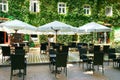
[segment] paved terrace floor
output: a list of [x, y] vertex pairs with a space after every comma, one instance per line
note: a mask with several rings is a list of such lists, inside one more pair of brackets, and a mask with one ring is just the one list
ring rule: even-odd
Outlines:
[[[55, 75], [55, 74], [50, 72], [49, 67], [49, 65], [45, 64], [47, 65], [28, 65], [27, 68], [27, 75], [25, 76], [25, 80], [120, 80], [120, 70], [118, 69], [116, 69], [112, 67], [112, 63], [111, 62], [109, 66], [106, 61], [104, 64], [105, 68], [103, 69], [105, 70], [104, 74], [100, 73], [102, 72], [97, 70], [97, 68], [95, 72], [93, 75], [92, 71], [85, 71], [81, 68], [83, 67], [78, 65], [80, 64], [76, 63], [72, 64], [67, 64], [68, 68], [68, 72], [67, 70], [68, 75], [66, 77], [64, 73], [59, 74], [58, 73], [56, 78]], [[9, 80], [10, 78], [10, 67], [0, 67], [0, 80]], [[22, 77], [14, 76], [13, 75], [13, 80], [22, 80]], [[19, 72], [17, 71], [13, 72], [15, 73]]]
[[[30, 48], [28, 53], [27, 54], [27, 63], [30, 64], [43, 63], [49, 63], [49, 55], [47, 54], [40, 54], [40, 48], [39, 47], [37, 48]], [[69, 51], [68, 58], [68, 62], [75, 62], [79, 61], [79, 52], [74, 50], [73, 51]], [[7, 56], [6, 58], [6, 62], [5, 60], [2, 64], [2, 54], [0, 49], [0, 65], [6, 65], [10, 62], [7, 62]]]
[[[25, 80], [119, 80], [120, 78], [120, 70], [115, 68], [114, 69], [111, 62], [109, 66], [107, 62], [104, 62], [105, 70], [104, 76], [101, 72], [102, 71], [98, 71], [96, 70], [94, 75], [92, 72], [92, 71], [87, 72], [82, 69], [82, 66], [78, 66], [80, 65], [78, 63], [70, 64], [67, 65], [68, 69], [68, 73], [67, 77], [62, 73], [57, 75], [57, 78], [56, 78], [54, 73], [51, 73], [49, 69], [49, 65], [47, 64], [43, 64], [31, 65], [27, 65], [27, 75], [25, 76]], [[40, 54], [39, 49], [40, 48], [31, 48], [29, 53], [27, 53], [28, 55], [28, 59], [27, 57], [28, 63], [28, 64], [33, 63], [48, 63], [49, 61], [48, 55], [44, 54]], [[0, 80], [9, 80], [10, 78], [10, 66], [5, 67], [1, 66], [0, 69]], [[79, 56], [77, 55], [79, 55], [77, 51], [69, 51], [69, 55], [68, 60], [69, 62], [76, 61], [76, 62], [79, 61]], [[12, 80], [22, 80], [22, 78], [20, 77], [13, 77], [14, 79]], [[1, 65], [8, 64], [8, 62], [1, 63], [1, 58], [2, 54], [0, 57], [0, 61]], [[17, 73], [17, 72], [18, 71], [14, 72]], [[106, 60], [106, 57], [105, 58]]]

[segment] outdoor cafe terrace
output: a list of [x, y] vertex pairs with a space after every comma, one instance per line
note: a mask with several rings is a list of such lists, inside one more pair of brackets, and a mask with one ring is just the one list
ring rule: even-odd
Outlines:
[[[77, 29], [72, 26], [58, 21], [54, 21], [52, 22], [39, 27], [37, 30], [45, 34], [49, 32], [53, 34], [55, 34], [56, 38], [54, 45], [49, 44], [51, 43], [51, 42], [47, 44], [47, 48], [46, 49], [46, 44], [44, 45], [41, 43], [39, 46], [35, 47], [30, 47], [25, 45], [21, 47], [19, 42], [12, 42], [14, 43], [10, 45], [12, 46], [0, 46], [0, 65], [1, 69], [0, 74], [6, 74], [10, 77], [6, 77], [4, 76], [0, 79], [4, 80], [8, 80], [12, 75], [12, 66], [15, 61], [17, 61], [17, 59], [13, 61], [12, 55], [13, 56], [14, 56], [19, 54], [19, 58], [21, 54], [24, 55], [23, 59], [19, 61], [17, 62], [19, 62], [23, 61], [25, 66], [24, 67], [28, 69], [22, 72], [27, 75], [25, 75], [25, 80], [42, 80], [40, 79], [49, 80], [57, 80], [55, 79], [62, 80], [118, 80], [119, 78], [118, 73], [119, 75], [120, 63], [120, 53], [116, 52], [116, 48], [112, 48], [111, 45], [92, 44], [82, 43], [76, 45], [68, 44], [68, 46], [67, 46], [63, 44], [58, 45], [57, 42], [57, 35], [60, 34], [69, 34], [69, 32], [71, 32], [70, 34], [75, 34], [75, 31], [79, 33], [94, 32], [99, 32], [103, 31], [105, 33], [111, 31], [111, 29], [102, 25], [92, 22], [85, 25], [76, 30]], [[34, 29], [35, 32], [36, 30], [37, 29], [33, 26], [25, 23], [18, 20], [15, 20], [6, 22], [8, 24], [2, 23], [0, 26], [3, 26], [8, 29], [8, 25], [9, 26], [11, 27], [11, 31], [8, 33], [11, 33], [16, 30], [15, 34], [16, 33], [19, 33], [24, 32], [24, 34], [30, 34], [30, 31]], [[10, 50], [10, 54], [8, 56], [4, 56], [6, 50], [7, 52], [6, 48]], [[21, 78], [21, 76], [17, 77], [13, 77], [17, 80], [19, 79], [17, 78]], [[11, 75], [7, 72], [10, 72], [10, 67], [11, 69]], [[1, 27], [1, 30], [4, 30], [3, 27]], [[106, 38], [104, 38], [104, 41], [106, 41]], [[17, 64], [13, 67], [15, 67], [19, 64]], [[97, 65], [99, 67], [93, 67]], [[63, 76], [62, 73], [66, 73]], [[63, 68], [64, 66], [64, 72], [63, 70], [62, 72]], [[21, 26], [20, 24], [22, 24], [22, 28]], [[19, 72], [20, 76], [21, 72]], [[15, 23], [16, 21], [16, 24], [12, 24]], [[111, 76], [116, 75], [113, 77]], [[29, 29], [28, 30], [28, 31], [25, 30]], [[21, 31], [21, 32], [18, 31], [22, 30]], [[41, 47], [44, 46], [44, 48]], [[17, 50], [18, 47], [18, 52]]]
[[[120, 71], [118, 67], [114, 66], [113, 67], [113, 62], [110, 61], [108, 65], [107, 58], [108, 60], [108, 56], [104, 56], [104, 73], [102, 73], [102, 69], [101, 68], [103, 67], [100, 67], [100, 71], [99, 69], [98, 71], [96, 66], [95, 71], [93, 74], [93, 71], [85, 70], [87, 69], [87, 65], [85, 65], [83, 69], [82, 65], [82, 61], [79, 66], [79, 62], [80, 60], [79, 57], [79, 51], [76, 49], [70, 49], [68, 53], [68, 60], [67, 67], [68, 71], [67, 72], [67, 76], [65, 76], [65, 74], [63, 72], [59, 74], [58, 73], [56, 77], [55, 78], [55, 73], [51, 73], [51, 72], [49, 68], [49, 55], [47, 54], [40, 53], [40, 49], [39, 47], [37, 48], [30, 48], [29, 52], [27, 54], [27, 75], [25, 76], [25, 80], [42, 80], [40, 79], [47, 80], [119, 80], [120, 77], [119, 76]], [[0, 67], [1, 67], [0, 72], [1, 80], [8, 80], [10, 77], [10, 63], [11, 62], [7, 61], [8, 57], [6, 57], [6, 62], [5, 60], [2, 64], [2, 54], [1, 52], [0, 59], [1, 64]], [[22, 77], [20, 77], [14, 76], [13, 79], [18, 80], [18, 79], [22, 80]], [[17, 72], [16, 70], [15, 73]]]

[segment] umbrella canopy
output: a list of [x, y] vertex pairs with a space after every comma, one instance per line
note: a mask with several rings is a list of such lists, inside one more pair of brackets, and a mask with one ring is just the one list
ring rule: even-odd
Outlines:
[[14, 30], [6, 28], [7, 27], [0, 27], [0, 31], [3, 31], [9, 33], [16, 32]]
[[110, 30], [112, 29], [107, 27], [94, 22], [90, 22], [92, 23], [88, 23], [78, 28], [78, 33], [79, 31], [82, 32], [107, 32], [112, 31]]
[[38, 27], [38, 31], [43, 34], [50, 34], [48, 33], [53, 34], [57, 34], [55, 33], [60, 34], [75, 34], [76, 31], [77, 33], [77, 28], [67, 24], [57, 21], [54, 21], [49, 23]]
[[[6, 27], [8, 29], [17, 30], [28, 30], [35, 31], [37, 28], [36, 27], [26, 23], [19, 20], [14, 20], [10, 21], [6, 21], [6, 22], [0, 24], [1, 27]], [[25, 31], [23, 31], [23, 32], [24, 32]]]
[[[81, 32], [85, 32], [83, 33], [90, 32], [96, 32], [94, 33], [99, 32], [106, 32], [112, 31], [110, 30], [112, 29], [107, 27], [94, 22], [89, 22], [91, 23], [88, 23], [78, 28], [78, 33], [80, 31]], [[105, 33], [104, 37], [105, 35], [104, 41], [106, 44], [106, 33]], [[95, 36], [97, 37], [97, 33]], [[94, 36], [93, 35], [93, 37], [94, 37]], [[93, 42], [94, 42], [94, 41], [93, 40]]]
[[45, 33], [43, 34], [47, 33], [48, 35], [48, 33], [53, 34], [55, 34], [56, 38], [55, 36], [56, 40], [54, 41], [57, 42], [57, 35], [60, 34], [75, 34], [77, 32], [77, 28], [74, 27], [70, 25], [57, 21], [54, 21], [49, 23], [38, 27], [38, 31], [41, 33]]

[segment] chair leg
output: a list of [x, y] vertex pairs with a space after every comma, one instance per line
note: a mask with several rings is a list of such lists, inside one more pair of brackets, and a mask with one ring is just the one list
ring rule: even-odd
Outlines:
[[26, 67], [24, 70], [24, 74], [22, 75], [26, 75]]
[[108, 66], [109, 64], [109, 58], [108, 60]]
[[79, 62], [79, 68], [80, 66], [80, 60]]
[[67, 75], [67, 67], [65, 68], [66, 70], [66, 77]]
[[55, 67], [55, 78], [57, 74], [57, 67]]
[[98, 66], [98, 71], [99, 69], [99, 64]]
[[54, 64], [53, 66], [52, 62], [49, 63], [49, 68], [52, 73], [54, 72]]
[[3, 62], [3, 55], [2, 57], [2, 64]]
[[10, 80], [12, 80], [13, 72], [13, 70], [11, 70]]
[[41, 48], [40, 50], [40, 55], [41, 53]]
[[50, 61], [49, 66], [50, 72], [51, 70], [51, 63]]
[[113, 67], [115, 67], [114, 60], [113, 62]]
[[92, 64], [93, 74], [94, 74], [95, 69], [94, 68], [94, 64]]
[[82, 62], [82, 69], [84, 69], [84, 62]]
[[102, 72], [104, 75], [104, 65], [102, 65]]
[[24, 80], [24, 75], [26, 71], [24, 70], [23, 69], [24, 74], [23, 72], [23, 80]]

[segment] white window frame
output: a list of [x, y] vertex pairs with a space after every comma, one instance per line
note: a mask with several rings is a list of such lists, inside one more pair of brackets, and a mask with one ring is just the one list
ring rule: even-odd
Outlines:
[[[31, 12], [35, 12], [40, 12], [40, 8], [39, 4], [40, 4], [39, 0], [30, 0], [30, 7], [29, 8]], [[35, 11], [34, 6], [35, 3], [36, 5], [36, 11]]]
[[108, 16], [112, 16], [113, 15], [112, 6], [107, 6], [105, 9], [105, 15]]
[[2, 7], [2, 11], [4, 12], [8, 12], [8, 1], [4, 2], [0, 2], [0, 6]]
[[86, 15], [90, 15], [91, 13], [91, 9], [90, 5], [84, 5], [83, 8], [85, 16]]
[[[66, 14], [66, 3], [62, 2], [58, 2], [58, 13], [61, 14]], [[61, 7], [61, 5], [62, 5], [62, 6]]]

